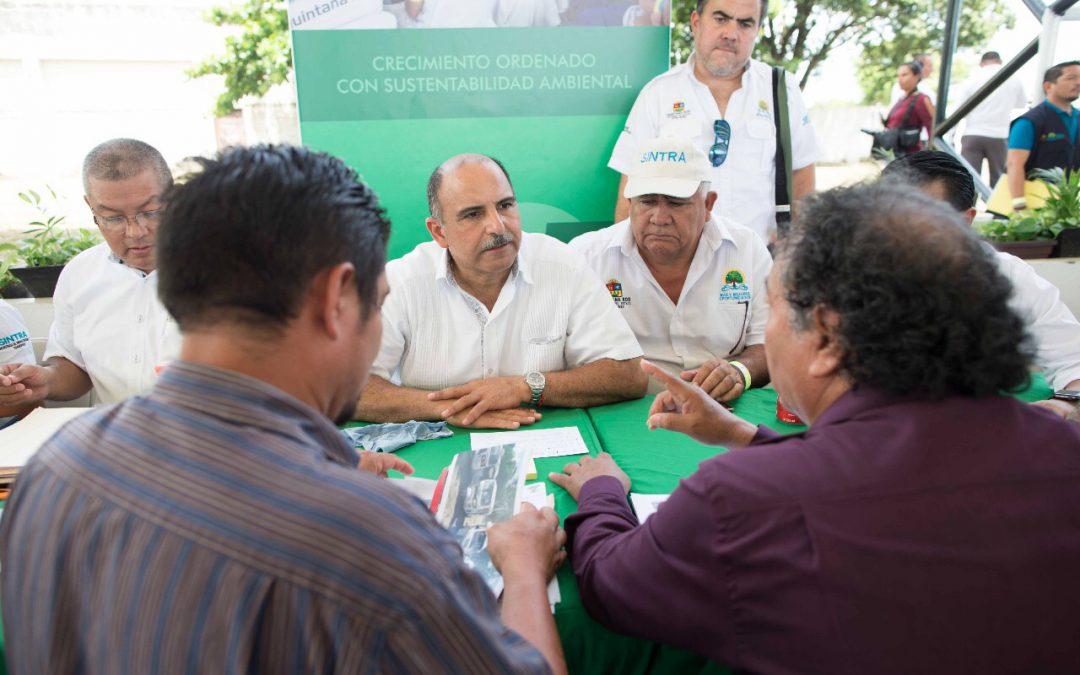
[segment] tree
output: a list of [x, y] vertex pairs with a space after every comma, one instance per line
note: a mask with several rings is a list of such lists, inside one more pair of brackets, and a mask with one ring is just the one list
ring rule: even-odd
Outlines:
[[243, 0], [242, 4], [232, 7], [215, 7], [208, 13], [207, 20], [216, 26], [232, 26], [240, 29], [225, 39], [225, 55], [214, 56], [187, 72], [192, 78], [213, 75], [224, 75], [225, 90], [217, 98], [215, 112], [222, 116], [234, 112], [238, 101], [248, 95], [259, 97], [266, 94], [272, 86], [288, 81], [292, 71], [292, 61], [287, 14], [287, 2], [283, 0]]
[[[941, 0], [827, 0], [823, 3], [804, 0], [771, 0], [756, 48], [756, 57], [772, 65], [780, 65], [798, 75], [800, 88], [805, 86], [810, 76], [838, 46], [852, 42], [862, 45], [863, 56], [859, 65], [860, 80], [869, 102], [887, 96], [890, 87], [881, 85], [893, 76], [895, 65], [909, 59], [914, 52], [939, 51], [943, 38], [945, 3]], [[1002, 0], [966, 0], [963, 7], [959, 46], [983, 45], [999, 26], [1011, 27], [1015, 20]], [[673, 22], [672, 61], [685, 61], [693, 47], [689, 16], [696, 6], [696, 0], [674, 0]]]

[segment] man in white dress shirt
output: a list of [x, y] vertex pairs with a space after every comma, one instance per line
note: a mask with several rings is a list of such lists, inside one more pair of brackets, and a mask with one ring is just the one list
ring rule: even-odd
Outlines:
[[[1015, 110], [1026, 108], [1027, 100], [1019, 77], [1015, 75], [999, 87], [970, 112], [965, 121], [965, 130], [961, 139], [962, 157], [981, 174], [984, 158], [989, 166], [989, 185], [994, 186], [1005, 172], [1009, 129]], [[1001, 57], [997, 52], [991, 51], [982, 55], [979, 71], [965, 82], [957, 97], [958, 102], [963, 103], [996, 74], [1002, 67]]]
[[106, 242], [80, 253], [67, 264], [61, 274], [53, 297], [54, 319], [42, 364], [0, 366], [0, 405], [18, 405], [46, 400], [69, 400], [80, 397], [93, 387], [97, 403], [113, 403], [152, 387], [156, 368], [177, 356], [180, 344], [179, 331], [157, 298], [156, 229], [163, 212], [165, 192], [172, 186], [172, 176], [162, 155], [150, 145], [133, 139], [113, 139], [94, 147], [83, 162], [84, 198]]
[[536, 421], [539, 406], [584, 407], [640, 397], [646, 392], [646, 381], [637, 365], [642, 352], [633, 334], [582, 257], [559, 241], [542, 234], [522, 233], [515, 194], [504, 166], [487, 156], [469, 154], [450, 158], [431, 175], [427, 194], [431, 215], [425, 222], [433, 239], [386, 266], [390, 294], [382, 309], [383, 340], [367, 386], [357, 408], [357, 418], [366, 421], [447, 420], [459, 426], [513, 428]]
[[764, 284], [773, 262], [763, 242], [753, 232], [725, 218], [714, 218], [709, 211], [717, 195], [710, 190], [708, 161], [690, 139], [659, 138], [644, 144], [638, 164], [631, 170], [624, 194], [630, 201], [629, 219], [576, 238], [569, 245], [583, 254], [638, 338], [646, 359], [704, 388], [716, 401], [732, 401], [751, 386], [761, 386], [769, 381], [763, 343], [768, 310]]
[[[1035, 364], [1043, 369], [1046, 379], [1054, 389], [1080, 391], [1080, 323], [1060, 299], [1060, 293], [1055, 286], [1038, 275], [1029, 263], [1007, 253], [996, 252], [996, 259], [1002, 272], [1015, 287], [1011, 305], [1025, 322], [1035, 341], [1036, 353]], [[886, 179], [909, 180], [929, 195], [945, 201], [964, 214], [970, 223], [974, 217], [975, 191], [973, 179], [964, 167], [947, 153], [936, 151], [923, 151], [897, 159], [887, 166], [883, 174]], [[1049, 400], [1036, 403], [1068, 418], [1080, 422], [1080, 406], [1060, 400]]]
[[[622, 175], [616, 202], [615, 222], [626, 219], [630, 205], [622, 196], [627, 175], [638, 159], [640, 145], [660, 136], [690, 137], [709, 159], [711, 167], [709, 181], [717, 196], [712, 215], [736, 220], [768, 242], [776, 230], [775, 170], [778, 132], [775, 125], [771, 67], [750, 58], [765, 10], [766, 0], [698, 0], [690, 21], [694, 36], [694, 53], [688, 61], [651, 80], [640, 92], [614, 148], [608, 166]], [[789, 188], [795, 201], [814, 190], [818, 144], [795, 77], [786, 77], [792, 152], [792, 184]]]

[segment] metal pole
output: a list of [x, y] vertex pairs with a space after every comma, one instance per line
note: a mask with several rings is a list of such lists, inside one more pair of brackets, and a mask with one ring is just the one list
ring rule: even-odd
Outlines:
[[1040, 0], [1022, 0], [1023, 4], [1028, 8], [1037, 19], [1041, 22], [1046, 8], [1046, 5]]
[[[944, 41], [940, 71], [936, 113], [935, 114], [935, 127], [944, 121], [946, 115], [948, 90], [950, 84], [953, 59], [956, 50], [958, 38], [960, 13], [962, 5], [962, 0], [949, 0], [944, 33]], [[935, 131], [935, 136], [941, 133]]]
[[931, 141], [934, 149], [946, 152], [962, 164], [972, 177], [977, 192], [984, 201], [989, 199], [992, 191], [990, 187], [983, 181], [981, 176], [953, 147], [947, 140], [941, 137], [936, 137]]

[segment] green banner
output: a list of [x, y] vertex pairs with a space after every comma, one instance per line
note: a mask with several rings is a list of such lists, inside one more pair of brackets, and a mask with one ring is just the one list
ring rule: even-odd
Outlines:
[[293, 30], [293, 41], [302, 138], [306, 145], [344, 158], [376, 190], [394, 225], [389, 256], [398, 257], [429, 238], [423, 221], [428, 214], [424, 188], [431, 171], [448, 157], [468, 151], [495, 156], [506, 165], [518, 196], [524, 229], [562, 235], [612, 220], [618, 175], [605, 166], [639, 88], [667, 68], [668, 27], [567, 27], [380, 30]]

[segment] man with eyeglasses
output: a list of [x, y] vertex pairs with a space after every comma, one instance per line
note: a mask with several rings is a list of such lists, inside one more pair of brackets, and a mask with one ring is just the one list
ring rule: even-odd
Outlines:
[[[713, 216], [730, 218], [756, 232], [766, 242], [776, 232], [776, 170], [779, 133], [774, 122], [779, 117], [773, 95], [772, 68], [750, 58], [766, 9], [765, 0], [698, 0], [691, 19], [695, 48], [690, 60], [651, 80], [640, 92], [607, 165], [622, 175], [615, 210], [615, 222], [627, 218], [630, 203], [621, 198], [629, 172], [637, 160], [639, 148], [647, 141], [664, 135], [690, 138], [708, 155], [711, 165], [710, 182], [718, 197], [712, 208]], [[794, 201], [814, 190], [814, 164], [819, 155], [818, 144], [795, 78], [785, 78], [791, 141], [791, 184], [788, 188]]]
[[19, 405], [47, 400], [70, 400], [85, 395], [93, 386], [96, 403], [113, 403], [152, 387], [158, 367], [177, 356], [180, 344], [179, 330], [157, 298], [156, 245], [157, 226], [164, 212], [164, 196], [174, 182], [167, 164], [156, 148], [137, 140], [121, 138], [104, 142], [90, 151], [83, 163], [84, 198], [106, 242], [77, 255], [62, 270], [53, 298], [54, 318], [42, 364], [0, 366], [0, 406]]
[[709, 184], [710, 171], [707, 159], [688, 138], [659, 138], [644, 145], [638, 163], [632, 168], [623, 193], [630, 203], [629, 218], [604, 229], [580, 235], [569, 245], [584, 255], [591, 268], [606, 285], [616, 306], [635, 334], [647, 360], [703, 388], [714, 399], [725, 403], [738, 397], [752, 386], [761, 386], [769, 381], [763, 342], [768, 309], [764, 286], [772, 261], [763, 241], [747, 228], [709, 214], [717, 196]]

